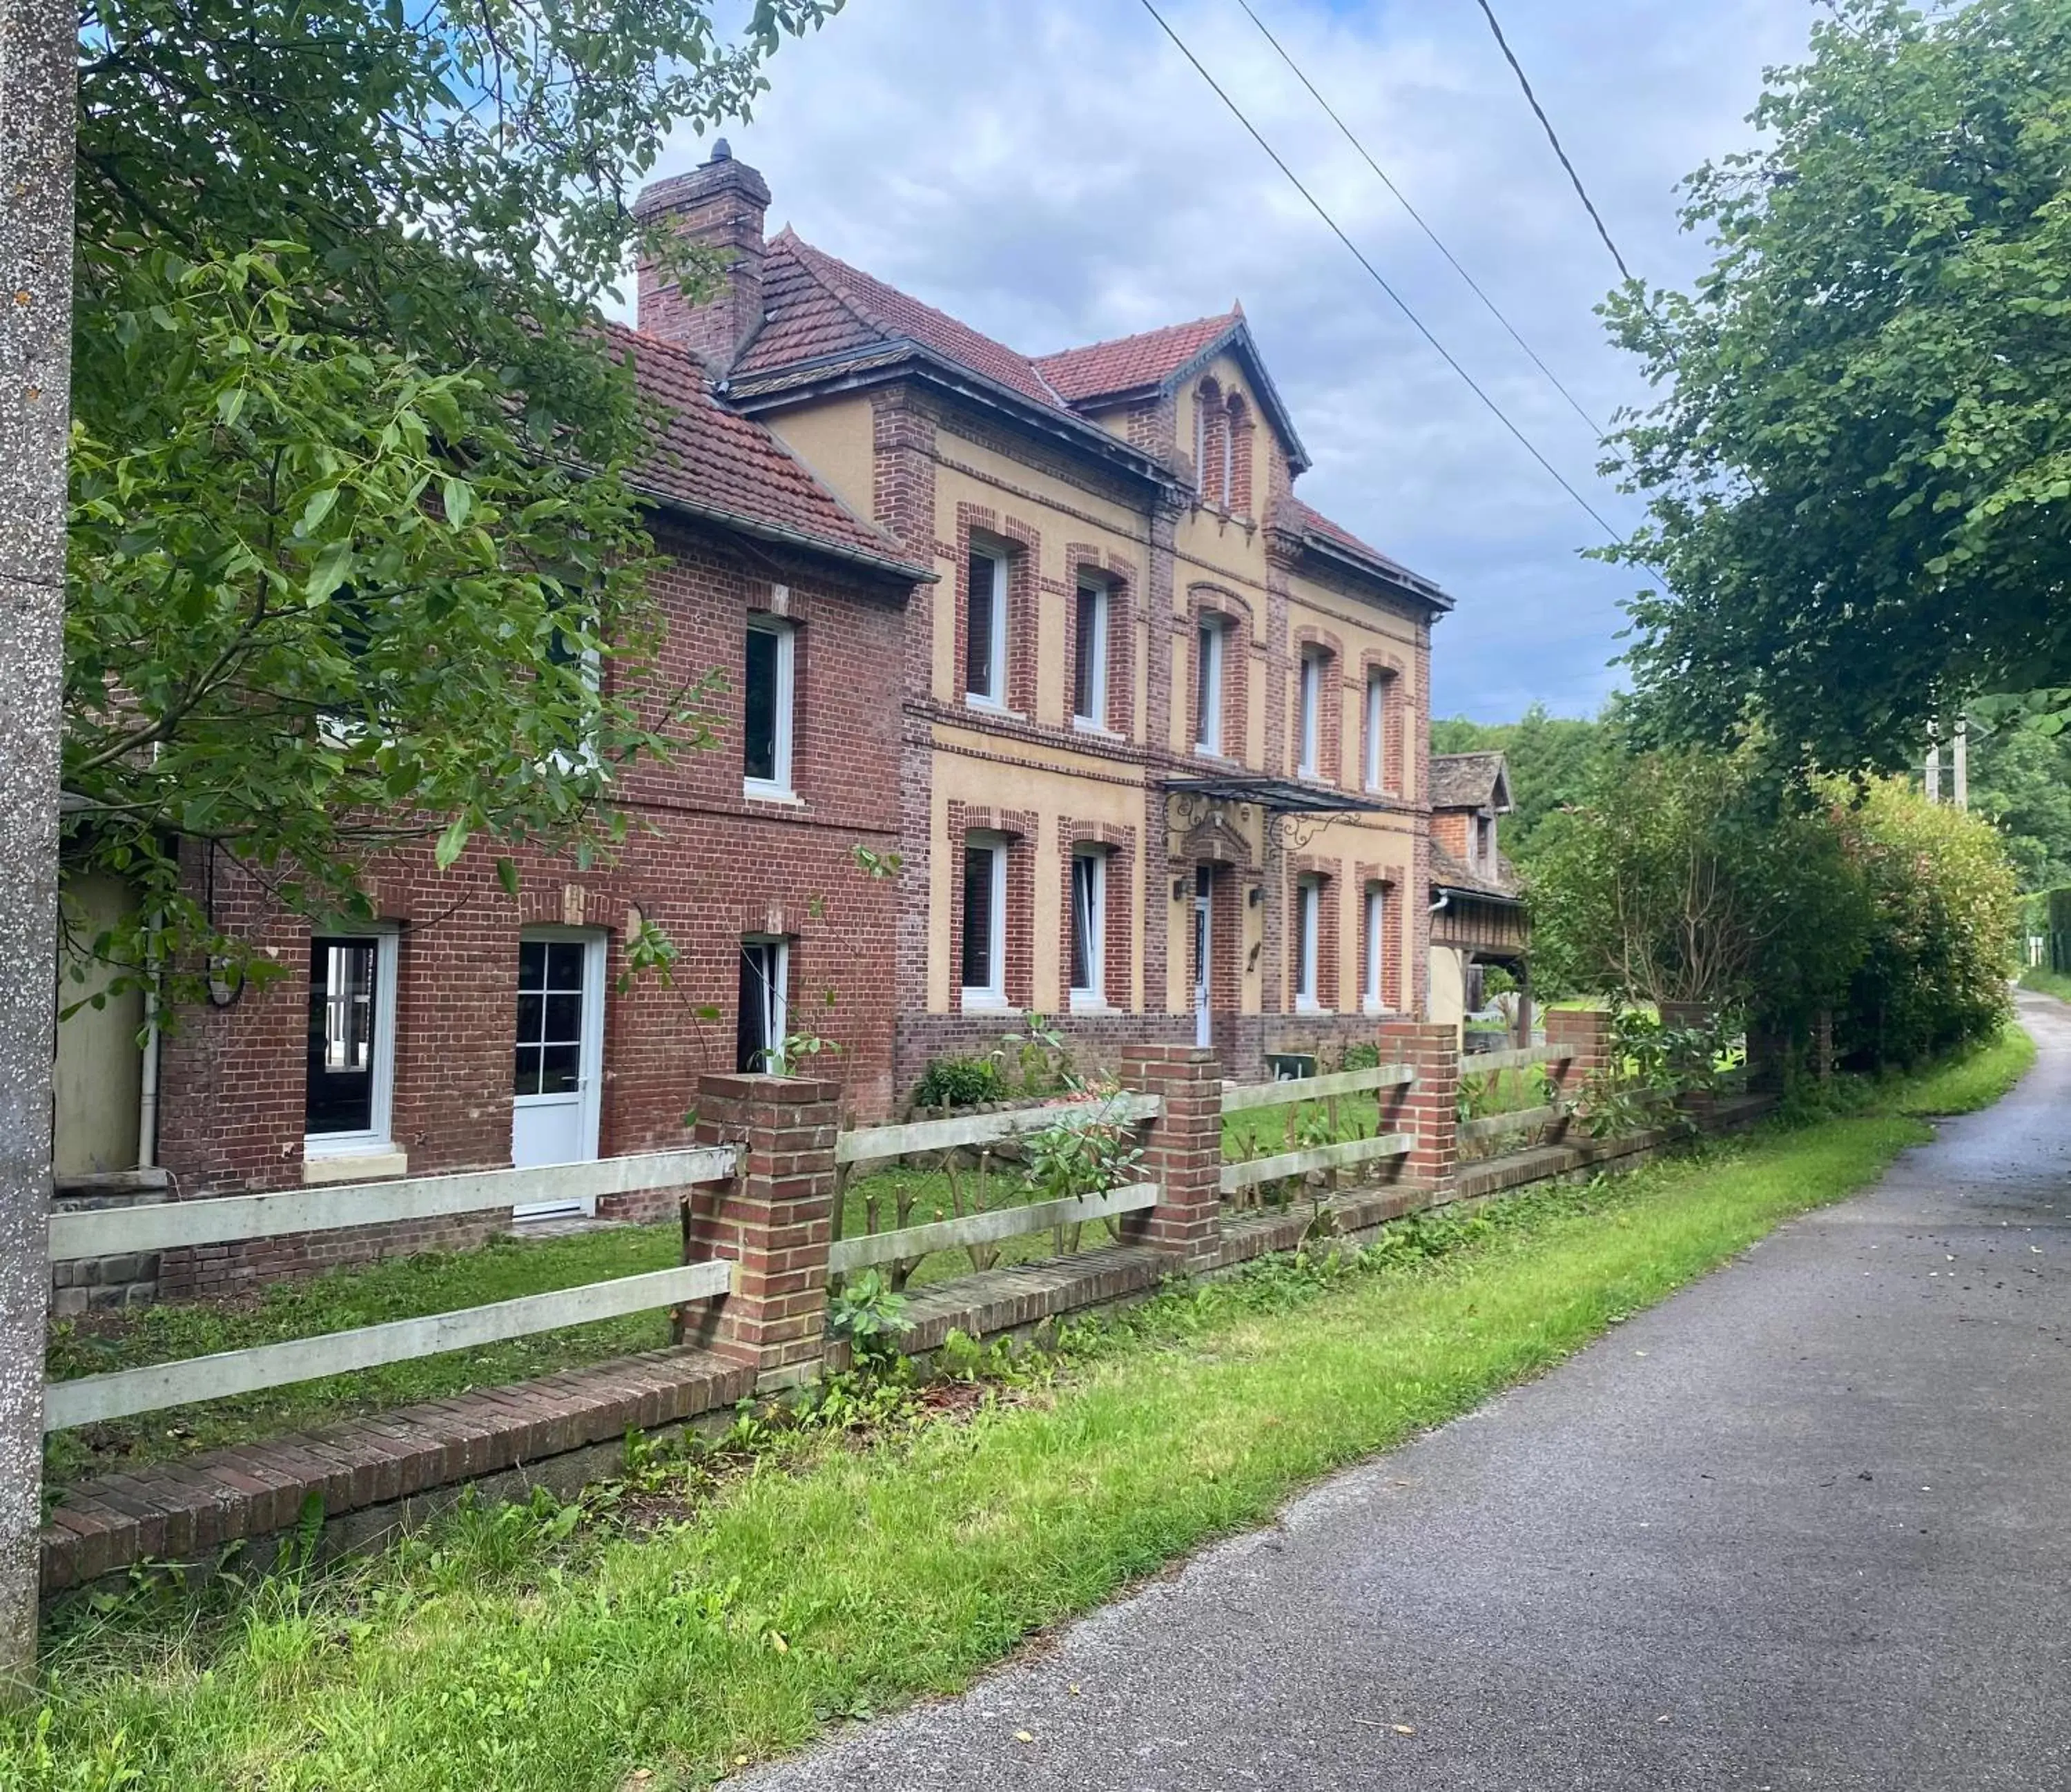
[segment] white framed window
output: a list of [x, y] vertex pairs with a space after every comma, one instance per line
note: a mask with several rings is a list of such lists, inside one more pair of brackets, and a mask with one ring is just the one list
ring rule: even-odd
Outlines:
[[310, 941], [305, 1139], [305, 1158], [392, 1151], [392, 1120], [399, 935], [392, 926], [315, 936]]
[[1296, 885], [1295, 942], [1295, 1006], [1299, 1011], [1316, 1011], [1318, 1008], [1318, 974], [1321, 888], [1318, 879], [1304, 876]]
[[1004, 973], [1007, 938], [1007, 842], [996, 836], [967, 835], [964, 851], [961, 984], [965, 1007], [1003, 1007], [1007, 1002]]
[[794, 730], [795, 630], [780, 618], [752, 617], [744, 635], [743, 793], [750, 797], [788, 799], [793, 796], [793, 747]]
[[1384, 986], [1387, 912], [1385, 886], [1376, 883], [1367, 885], [1364, 908], [1363, 1006], [1368, 1014], [1385, 1011]]
[[1227, 624], [1221, 617], [1202, 617], [1197, 629], [1195, 654], [1196, 750], [1201, 753], [1220, 757], [1224, 751], [1224, 695]]
[[1105, 1007], [1105, 941], [1107, 921], [1107, 852], [1097, 847], [1077, 849], [1072, 860], [1072, 919], [1069, 999], [1074, 1010]]
[[1299, 667], [1297, 732], [1298, 772], [1302, 777], [1315, 777], [1318, 773], [1324, 657], [1313, 650], [1303, 652]]
[[1386, 720], [1388, 675], [1379, 668], [1369, 669], [1365, 688], [1365, 725], [1364, 780], [1366, 790], [1376, 792], [1384, 789], [1384, 732]]
[[1002, 552], [974, 546], [967, 563], [968, 593], [964, 655], [966, 701], [977, 704], [1004, 707], [1007, 703], [1007, 669], [1009, 612], [1008, 556]]
[[788, 1016], [789, 941], [777, 936], [748, 936], [742, 941], [740, 967], [736, 1038], [736, 1071], [744, 1074], [788, 1074], [791, 1067], [783, 1061], [785, 1042], [789, 1035]]
[[1086, 580], [1077, 585], [1074, 618], [1073, 718], [1076, 724], [1086, 728], [1104, 728], [1107, 726], [1108, 652], [1111, 594], [1104, 582]]

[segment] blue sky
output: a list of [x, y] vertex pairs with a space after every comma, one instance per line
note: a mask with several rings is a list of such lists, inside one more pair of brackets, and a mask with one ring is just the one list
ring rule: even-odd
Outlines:
[[[789, 220], [804, 236], [1031, 354], [1221, 310], [1238, 297], [1316, 464], [1299, 485], [1304, 498], [1454, 593], [1458, 605], [1436, 635], [1434, 710], [1498, 721], [1539, 700], [1557, 713], [1588, 713], [1618, 682], [1609, 662], [1634, 575], [1578, 559], [1594, 527], [1405, 322], [1132, 0], [852, 0], [821, 35], [781, 50], [753, 121], [728, 129], [736, 154], [762, 170], [773, 189], [771, 231]], [[1646, 399], [1646, 388], [1592, 312], [1616, 273], [1533, 121], [1474, 0], [1251, 0], [1392, 178], [1594, 417]], [[1499, 0], [1497, 13], [1628, 260], [1651, 281], [1685, 285], [1706, 260], [1704, 245], [1679, 231], [1676, 182], [1701, 161], [1745, 146], [1764, 66], [1798, 58], [1814, 13], [1809, 0]], [[1232, 0], [1160, 0], [1160, 9], [1377, 266], [1544, 453], [1615, 525], [1629, 526], [1637, 511], [1596, 478], [1594, 441], [1323, 115]], [[706, 153], [686, 134], [657, 172], [679, 173]]]

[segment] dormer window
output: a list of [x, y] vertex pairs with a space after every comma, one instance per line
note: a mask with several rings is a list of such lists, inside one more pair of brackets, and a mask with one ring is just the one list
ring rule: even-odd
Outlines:
[[1475, 816], [1475, 843], [1474, 861], [1477, 868], [1487, 871], [1494, 871], [1496, 859], [1495, 824], [1493, 818], [1484, 814]]

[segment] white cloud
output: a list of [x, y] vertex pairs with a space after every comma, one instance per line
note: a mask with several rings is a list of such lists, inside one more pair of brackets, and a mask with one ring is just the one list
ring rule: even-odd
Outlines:
[[[773, 187], [772, 228], [787, 219], [809, 240], [1031, 354], [1220, 310], [1238, 296], [1316, 465], [1301, 483], [1306, 498], [1455, 593], [1459, 607], [1437, 634], [1436, 706], [1494, 720], [1538, 699], [1563, 713], [1591, 709], [1616, 680], [1606, 665], [1634, 576], [1577, 560], [1593, 526], [1403, 319], [1132, 0], [853, 0], [822, 34], [781, 51], [754, 121], [727, 133]], [[1254, 6], [1393, 179], [1595, 417], [1646, 398], [1633, 366], [1606, 342], [1593, 311], [1615, 273], [1470, 0], [1411, 7], [1390, 0], [1252, 0]], [[1675, 182], [1701, 161], [1743, 146], [1763, 66], [1798, 55], [1811, 13], [1806, 0], [1508, 0], [1498, 13], [1626, 257], [1651, 280], [1686, 281], [1704, 256], [1676, 228]], [[1331, 125], [1232, 0], [1175, 0], [1160, 9], [1384, 274], [1548, 458], [1614, 523], [1628, 526], [1637, 511], [1593, 478], [1594, 441]], [[705, 153], [687, 136], [658, 172], [680, 172]]]

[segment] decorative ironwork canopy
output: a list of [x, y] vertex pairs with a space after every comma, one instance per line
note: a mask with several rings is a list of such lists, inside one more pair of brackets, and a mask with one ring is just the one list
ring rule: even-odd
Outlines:
[[1161, 787], [1167, 796], [1176, 800], [1183, 828], [1206, 816], [1218, 805], [1230, 805], [1240, 813], [1254, 806], [1265, 815], [1268, 843], [1284, 851], [1298, 851], [1323, 820], [1337, 814], [1386, 812], [1396, 806], [1303, 781], [1253, 773], [1171, 777], [1163, 781]]

